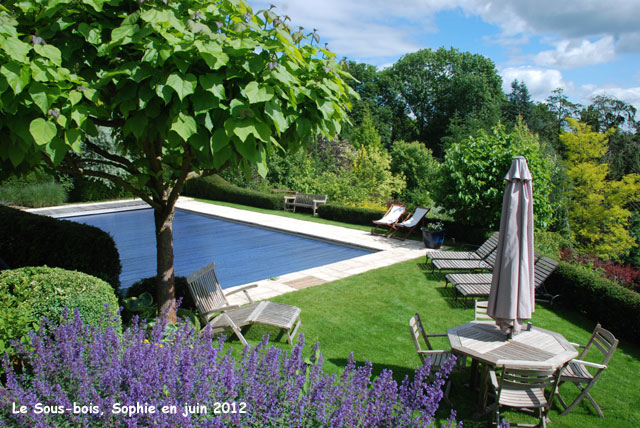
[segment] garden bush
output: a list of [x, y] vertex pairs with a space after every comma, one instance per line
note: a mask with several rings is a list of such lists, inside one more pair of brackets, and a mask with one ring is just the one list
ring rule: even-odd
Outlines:
[[[160, 321], [150, 330], [136, 324], [125, 331], [121, 341], [111, 326], [104, 331], [87, 326], [77, 314], [65, 324], [55, 327], [50, 335], [41, 333], [32, 336], [33, 350], [21, 354], [33, 368], [33, 375], [17, 375], [7, 366], [5, 387], [0, 388], [0, 417], [5, 423], [23, 426], [74, 426], [109, 427], [131, 426], [264, 427], [423, 427], [430, 426], [443, 394], [442, 387], [455, 361], [451, 358], [435, 376], [432, 383], [428, 382], [430, 367], [426, 364], [416, 370], [412, 381], [407, 376], [399, 386], [389, 370], [384, 370], [375, 380], [371, 380], [371, 362], [358, 368], [351, 357], [341, 377], [324, 374], [317, 345], [306, 359], [302, 334], [289, 354], [277, 348], [267, 346], [268, 336], [255, 348], [245, 348], [239, 361], [223, 350], [223, 339], [213, 343], [210, 328], [197, 335], [187, 323], [168, 331]], [[34, 410], [37, 403], [63, 409], [89, 405], [92, 411], [80, 415], [64, 410], [58, 414], [36, 414]], [[184, 404], [206, 406], [208, 410], [183, 416]], [[143, 406], [146, 411], [113, 413], [123, 406]], [[26, 407], [26, 413], [12, 413], [12, 402]], [[163, 406], [175, 406], [176, 413], [162, 412]], [[455, 415], [453, 411], [448, 424], [453, 427]], [[156, 412], [148, 411], [153, 405]]]
[[327, 203], [328, 204], [323, 204], [318, 207], [318, 216], [325, 219], [343, 222], [353, 224], [357, 224], [369, 226], [373, 226], [372, 221], [380, 219], [385, 213], [385, 211], [375, 209], [363, 208]]
[[49, 182], [28, 183], [14, 184], [3, 184], [0, 188], [0, 201], [9, 204], [20, 206], [36, 208], [50, 206], [62, 205], [67, 199], [67, 194], [62, 184], [51, 181]]
[[276, 210], [283, 209], [283, 196], [274, 194], [272, 195], [253, 190], [241, 188], [237, 186], [230, 184], [218, 176], [211, 176], [187, 181], [185, 185], [182, 195], [202, 198], [212, 200], [236, 203], [244, 205]]
[[100, 278], [112, 285], [117, 294], [120, 283], [119, 278], [121, 271], [119, 254], [112, 237], [107, 233], [95, 227], [65, 220], [61, 220], [0, 206], [0, 257], [12, 268], [27, 266], [48, 266], [80, 271]]
[[560, 295], [559, 302], [581, 312], [591, 320], [598, 322], [618, 336], [627, 338], [635, 343], [640, 343], [640, 295], [612, 281], [602, 277], [599, 273], [585, 267], [561, 262], [556, 270], [547, 281], [547, 287], [551, 293]]
[[83, 273], [41, 266], [39, 267], [26, 267], [10, 270], [5, 270], [0, 273], [0, 331], [0, 355], [7, 351], [10, 355], [16, 355], [10, 340], [16, 340], [26, 343], [28, 332], [38, 328], [41, 319], [45, 317], [55, 324], [63, 321], [66, 308], [77, 310], [87, 325], [98, 326], [103, 324], [105, 312], [105, 305], [107, 305], [111, 321], [116, 329], [120, 328], [119, 308], [118, 301], [111, 286], [102, 280]]
[[78, 176], [73, 178], [73, 187], [69, 194], [69, 202], [82, 202], [95, 201], [133, 197], [133, 195], [120, 187], [114, 186], [109, 186], [102, 181], [97, 180], [93, 180], [83, 176]]

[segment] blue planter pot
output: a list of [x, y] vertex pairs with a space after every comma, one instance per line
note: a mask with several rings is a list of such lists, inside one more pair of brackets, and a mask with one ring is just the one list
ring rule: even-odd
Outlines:
[[423, 240], [425, 247], [432, 249], [439, 249], [443, 243], [445, 236], [445, 231], [436, 231], [422, 230], [422, 234]]

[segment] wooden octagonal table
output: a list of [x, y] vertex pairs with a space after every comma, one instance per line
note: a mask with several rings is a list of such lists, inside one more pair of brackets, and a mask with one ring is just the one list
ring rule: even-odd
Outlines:
[[579, 354], [576, 350], [561, 334], [534, 326], [528, 331], [522, 331], [509, 341], [506, 340], [506, 335], [493, 322], [470, 322], [450, 329], [447, 333], [453, 351], [459, 354], [467, 355], [476, 360], [492, 366], [551, 368], [556, 369]]
[[453, 353], [469, 356], [473, 359], [473, 364], [475, 368], [478, 362], [485, 363], [481, 376], [480, 394], [478, 398], [478, 407], [481, 412], [486, 412], [489, 367], [532, 368], [543, 368], [558, 369], [578, 355], [578, 351], [561, 334], [534, 326], [529, 331], [522, 331], [507, 342], [507, 336], [492, 322], [478, 322], [474, 321], [449, 329], [447, 333]]

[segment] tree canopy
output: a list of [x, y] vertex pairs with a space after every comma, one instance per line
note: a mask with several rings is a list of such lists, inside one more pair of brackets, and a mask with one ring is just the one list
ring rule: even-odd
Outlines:
[[[254, 165], [261, 174], [266, 174], [269, 153], [295, 151], [316, 134], [331, 136], [339, 132], [353, 92], [343, 79], [349, 77], [332, 53], [320, 46], [317, 32], [305, 34], [270, 9], [254, 14], [244, 0], [182, 1], [87, 0], [27, 0], [0, 7], [0, 160], [3, 172], [23, 172], [44, 161], [48, 166], [68, 173], [107, 178], [148, 202], [155, 210], [158, 247], [158, 275], [163, 293], [159, 299], [164, 308], [173, 298], [173, 259], [171, 225], [174, 205], [186, 179], [215, 173], [232, 164], [247, 170]], [[121, 136], [115, 150], [107, 150], [87, 138], [97, 134], [97, 125], [118, 129]], [[109, 174], [102, 166], [115, 167], [124, 174]]]

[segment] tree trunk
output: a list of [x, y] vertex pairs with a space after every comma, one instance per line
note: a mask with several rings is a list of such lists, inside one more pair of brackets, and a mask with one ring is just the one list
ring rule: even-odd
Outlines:
[[174, 262], [173, 233], [172, 226], [174, 215], [174, 204], [170, 204], [170, 207], [165, 206], [162, 210], [154, 210], [156, 240], [157, 256], [157, 296], [159, 309], [159, 313], [165, 315], [168, 319], [172, 323], [177, 321], [174, 279]]

